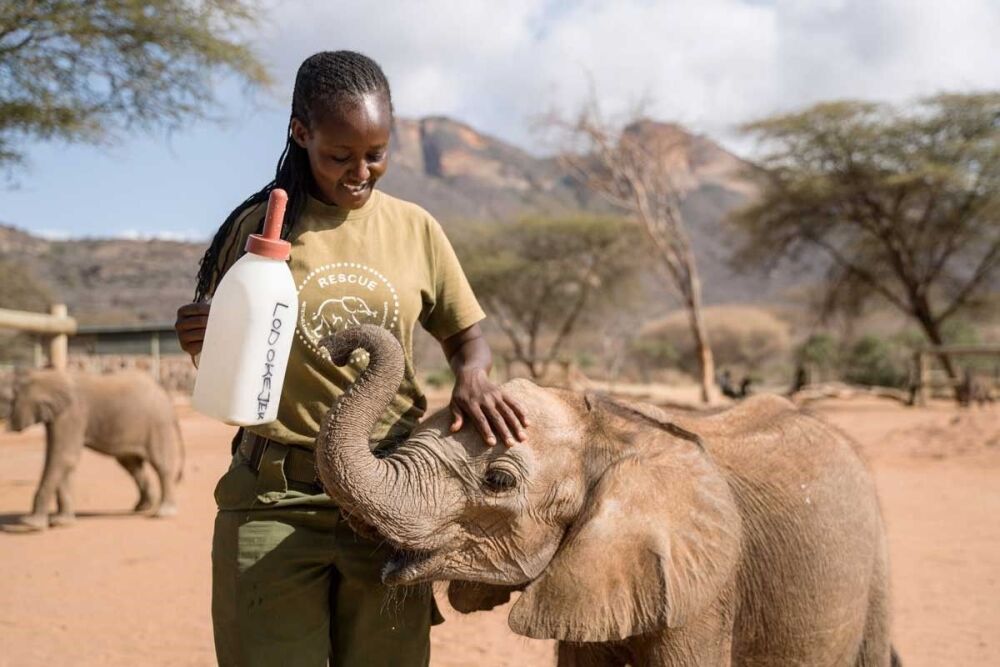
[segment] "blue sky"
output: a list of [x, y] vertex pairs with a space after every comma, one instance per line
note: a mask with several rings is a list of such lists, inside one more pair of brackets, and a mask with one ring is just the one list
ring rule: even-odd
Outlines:
[[273, 91], [250, 100], [224, 85], [219, 93], [226, 124], [195, 123], [171, 136], [130, 136], [111, 147], [40, 144], [25, 146], [29, 163], [15, 175], [17, 188], [0, 191], [0, 221], [52, 236], [161, 236], [200, 239], [210, 235], [232, 207], [269, 179], [283, 144], [291, 85], [298, 62], [318, 49], [358, 49], [380, 61], [391, 80], [397, 112], [404, 116], [445, 114], [537, 152], [540, 148], [528, 125], [531, 116], [552, 108], [571, 110], [587, 94], [590, 80], [609, 114], [624, 112], [642, 98], [651, 116], [683, 123], [744, 154], [751, 149], [733, 129], [741, 122], [826, 99], [843, 97], [900, 101], [947, 90], [1000, 89], [1000, 3], [995, 0], [615, 0], [510, 0], [506, 2], [435, 0], [405, 1], [269, 0], [268, 18], [250, 38], [277, 81]]
[[[197, 122], [189, 128], [166, 135], [140, 135], [107, 147], [49, 143], [30, 148], [27, 170], [16, 172], [14, 189], [0, 193], [0, 221], [43, 235], [56, 237], [93, 236], [149, 236], [199, 240], [208, 237], [234, 206], [270, 179], [283, 145], [288, 112], [274, 103], [249, 107], [226, 105], [229, 117], [225, 123]], [[239, 93], [234, 91], [227, 97], [238, 100]]]

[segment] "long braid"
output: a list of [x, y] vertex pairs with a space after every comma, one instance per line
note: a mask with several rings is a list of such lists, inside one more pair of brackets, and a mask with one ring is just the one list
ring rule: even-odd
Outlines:
[[292, 137], [291, 120], [296, 118], [308, 128], [329, 113], [336, 112], [340, 104], [357, 100], [367, 94], [382, 94], [392, 110], [389, 83], [377, 63], [364, 55], [349, 51], [319, 52], [306, 59], [297, 72], [293, 93], [286, 143], [277, 163], [274, 179], [257, 192], [251, 195], [232, 211], [217, 231], [200, 262], [194, 301], [201, 301], [214, 291], [219, 279], [220, 268], [231, 264], [244, 251], [232, 241], [225, 257], [221, 257], [223, 250], [238, 232], [237, 222], [247, 210], [267, 201], [271, 191], [276, 188], [285, 189], [289, 197], [282, 229], [282, 238], [287, 238], [303, 213], [309, 193], [315, 188], [306, 150], [297, 144]]

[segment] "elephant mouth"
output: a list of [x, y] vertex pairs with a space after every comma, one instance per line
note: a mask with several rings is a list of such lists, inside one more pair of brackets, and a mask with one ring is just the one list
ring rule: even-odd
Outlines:
[[393, 550], [393, 554], [382, 568], [382, 582], [388, 585], [402, 585], [433, 580], [435, 574], [441, 571], [447, 549], [438, 548], [425, 550], [417, 549], [408, 549], [388, 539], [373, 526], [365, 522], [356, 515], [345, 512], [345, 519], [355, 533], [372, 541], [390, 546]]
[[440, 551], [397, 550], [393, 557], [389, 559], [382, 571], [382, 581], [388, 585], [404, 585], [434, 580], [436, 573], [440, 572], [447, 555]]

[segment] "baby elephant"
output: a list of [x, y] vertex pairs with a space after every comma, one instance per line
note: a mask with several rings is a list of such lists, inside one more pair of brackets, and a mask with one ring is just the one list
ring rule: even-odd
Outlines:
[[[134, 479], [140, 495], [135, 511], [144, 511], [154, 506], [150, 493], [150, 482], [142, 463], [148, 460], [159, 477], [161, 493], [155, 516], [166, 517], [176, 514], [175, 485], [180, 479], [183, 465], [183, 450], [178, 423], [169, 396], [149, 375], [137, 372], [126, 372], [110, 375], [69, 374], [47, 369], [20, 374], [15, 381], [9, 428], [16, 432], [41, 421], [46, 427], [46, 456], [40, 485], [35, 495], [32, 513], [21, 520], [24, 526], [41, 531], [51, 525], [67, 525], [75, 520], [70, 492], [72, 473], [80, 458], [83, 446], [114, 457]], [[58, 514], [48, 517], [53, 498], [57, 501]]]
[[527, 440], [511, 447], [488, 447], [472, 428], [452, 432], [447, 408], [428, 418], [395, 448], [373, 457], [368, 437], [405, 376], [404, 355], [395, 337], [385, 329], [369, 325], [342, 331], [326, 342], [334, 363], [343, 364], [358, 347], [369, 351], [369, 366], [327, 414], [317, 441], [317, 472], [329, 494], [350, 516], [352, 525], [365, 524], [398, 551], [381, 572], [384, 583], [395, 585], [450, 581], [449, 599], [459, 612], [488, 608], [521, 590], [507, 620], [517, 634], [557, 640], [560, 667], [657, 667], [889, 667], [893, 662], [889, 626], [889, 572], [885, 533], [872, 478], [846, 436], [778, 396], [754, 396], [729, 411], [706, 415], [664, 410], [596, 395], [541, 387], [522, 379], [505, 383], [500, 390], [518, 403], [530, 421]]

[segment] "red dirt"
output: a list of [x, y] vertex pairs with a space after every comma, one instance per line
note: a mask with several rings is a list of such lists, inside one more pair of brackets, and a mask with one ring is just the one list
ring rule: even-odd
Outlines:
[[[180, 495], [181, 514], [173, 520], [153, 520], [128, 513], [136, 495], [132, 482], [113, 460], [86, 452], [77, 473], [76, 494], [80, 519], [75, 526], [30, 535], [0, 534], [0, 569], [5, 580], [0, 592], [0, 665], [210, 665], [214, 664], [210, 616], [210, 541], [214, 508], [210, 490], [227, 464], [230, 429], [180, 407], [188, 461]], [[894, 641], [907, 666], [1000, 665], [1000, 485], [1000, 410], [959, 410], [945, 404], [913, 410], [885, 402], [855, 400], [817, 404], [811, 408], [858, 439], [877, 479], [888, 528], [893, 570]], [[433, 631], [432, 664], [438, 667], [467, 665], [524, 667], [554, 664], [552, 643], [518, 638], [506, 628], [506, 609], [462, 617], [441, 602], [448, 621]], [[10, 528], [29, 507], [43, 459], [43, 430], [37, 426], [22, 434], [0, 434], [0, 523]]]

